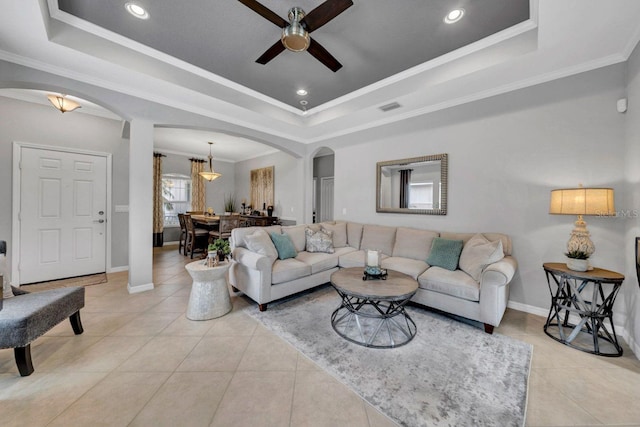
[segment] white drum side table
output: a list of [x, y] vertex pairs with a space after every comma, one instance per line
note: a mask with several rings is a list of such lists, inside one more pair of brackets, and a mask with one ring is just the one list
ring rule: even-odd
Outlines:
[[230, 262], [224, 262], [215, 267], [207, 267], [202, 260], [188, 263], [185, 267], [191, 276], [193, 280], [186, 316], [190, 320], [207, 320], [219, 317], [228, 313], [232, 308], [226, 277], [226, 273], [230, 266]]

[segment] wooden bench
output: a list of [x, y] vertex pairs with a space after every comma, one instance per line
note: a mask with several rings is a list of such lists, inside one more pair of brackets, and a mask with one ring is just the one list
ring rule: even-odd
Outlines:
[[27, 376], [34, 372], [31, 356], [30, 343], [68, 317], [75, 335], [83, 333], [79, 310], [85, 306], [85, 287], [69, 287], [36, 292], [26, 292], [20, 289], [14, 288], [15, 297], [4, 299], [2, 308], [0, 312], [0, 348], [13, 348], [17, 366], [21, 376]]

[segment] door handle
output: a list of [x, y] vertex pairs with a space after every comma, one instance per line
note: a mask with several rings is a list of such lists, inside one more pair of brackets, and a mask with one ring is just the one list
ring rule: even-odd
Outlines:
[[97, 223], [103, 223], [106, 221], [103, 219], [98, 219], [100, 220], [95, 220], [92, 222]]

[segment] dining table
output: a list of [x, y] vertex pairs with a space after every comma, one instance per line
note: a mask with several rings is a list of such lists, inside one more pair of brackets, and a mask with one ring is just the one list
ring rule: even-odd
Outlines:
[[220, 221], [220, 216], [216, 215], [199, 215], [195, 214], [191, 216], [193, 222], [197, 224], [206, 228], [212, 229], [219, 225]]

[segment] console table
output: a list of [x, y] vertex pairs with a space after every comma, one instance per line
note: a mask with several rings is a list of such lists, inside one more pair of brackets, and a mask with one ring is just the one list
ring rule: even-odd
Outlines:
[[[570, 270], [564, 263], [544, 263], [543, 266], [552, 300], [550, 311], [544, 329], [545, 333], [552, 338], [568, 346], [590, 353], [603, 356], [617, 357], [622, 355], [623, 351], [617, 339], [612, 318], [612, 311], [616, 296], [624, 279], [624, 275], [608, 270], [597, 268], [584, 272]], [[570, 315], [575, 316], [577, 323], [570, 323]], [[609, 331], [604, 322], [608, 321]]]
[[241, 215], [241, 218], [246, 221], [248, 226], [258, 226], [263, 227], [273, 225], [278, 223], [278, 217], [272, 216], [248, 215]]

